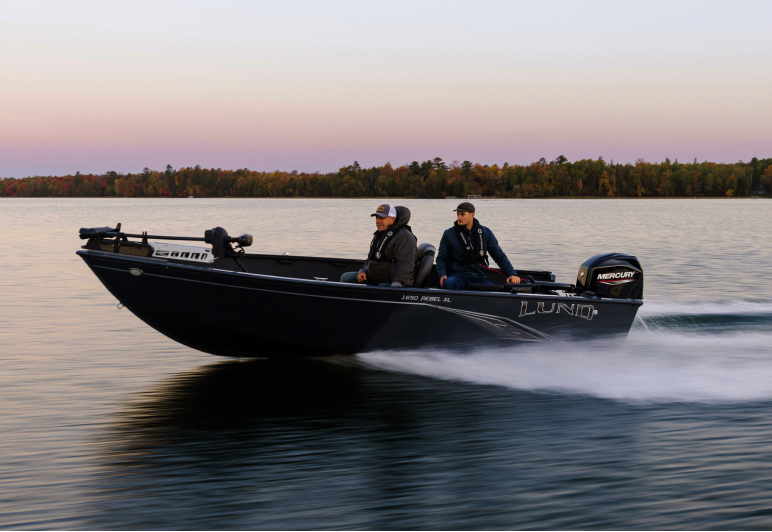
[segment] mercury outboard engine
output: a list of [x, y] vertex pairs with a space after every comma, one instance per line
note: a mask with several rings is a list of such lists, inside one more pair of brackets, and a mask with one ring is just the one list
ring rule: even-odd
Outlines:
[[576, 284], [577, 294], [590, 297], [597, 296], [616, 299], [643, 299], [643, 273], [641, 265], [637, 258], [631, 255], [620, 253], [605, 253], [591, 257], [580, 266]]

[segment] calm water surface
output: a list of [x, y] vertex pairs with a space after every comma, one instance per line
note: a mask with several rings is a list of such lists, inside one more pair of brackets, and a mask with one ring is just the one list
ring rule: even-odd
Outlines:
[[[219, 224], [233, 234], [254, 233], [253, 251], [362, 258], [369, 243], [376, 200], [1, 199], [0, 212], [0, 528], [22, 529], [510, 529], [772, 528], [772, 283], [772, 203], [767, 200], [487, 200], [478, 202], [478, 219], [493, 229], [515, 267], [553, 270], [559, 281], [572, 282], [581, 261], [601, 251], [624, 251], [638, 256], [646, 270], [645, 306], [624, 345], [583, 344], [494, 350], [483, 345], [471, 352], [379, 352], [350, 357], [283, 362], [225, 360], [188, 349], [151, 330], [116, 302], [77, 255], [79, 227], [123, 223], [124, 230], [197, 236]], [[413, 211], [412, 227], [420, 242], [435, 243], [453, 220], [454, 200], [399, 200]]]

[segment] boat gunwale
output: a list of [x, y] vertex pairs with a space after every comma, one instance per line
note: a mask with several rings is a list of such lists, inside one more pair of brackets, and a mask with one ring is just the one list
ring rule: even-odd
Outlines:
[[[177, 263], [162, 259], [132, 255], [124, 255], [98, 250], [80, 249], [75, 252], [82, 257], [91, 255], [121, 262], [142, 263], [187, 271], [192, 271], [228, 277], [249, 278], [298, 285], [319, 285], [347, 290], [374, 290], [378, 293], [389, 292], [402, 292], [412, 294], [419, 293], [436, 295], [438, 292], [460, 296], [473, 297], [506, 297], [516, 299], [549, 299], [567, 301], [618, 304], [641, 306], [644, 300], [635, 299], [589, 298], [573, 295], [531, 294], [520, 293], [466, 290], [451, 290], [440, 288], [397, 287], [386, 287], [363, 284], [343, 283], [336, 281], [327, 281], [242, 272]], [[310, 260], [320, 260], [356, 262], [362, 262], [361, 260], [343, 259], [336, 259], [324, 257], [301, 257]], [[276, 258], [289, 258], [283, 255], [266, 255], [251, 254], [252, 257]], [[307, 294], [298, 293], [294, 295], [302, 296]]]

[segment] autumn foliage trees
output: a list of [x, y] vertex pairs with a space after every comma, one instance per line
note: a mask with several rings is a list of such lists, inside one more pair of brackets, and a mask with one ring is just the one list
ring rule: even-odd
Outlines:
[[753, 194], [769, 194], [772, 190], [772, 159], [753, 159], [748, 163], [723, 164], [708, 162], [679, 163], [675, 162], [650, 163], [640, 159], [633, 164], [616, 164], [600, 158], [569, 162], [563, 155], [550, 162], [543, 159], [529, 165], [483, 165], [466, 161], [447, 164], [440, 158], [393, 167], [389, 162], [379, 167], [363, 168], [356, 162], [333, 173], [261, 172], [246, 169], [229, 170], [188, 167], [176, 170], [169, 166], [162, 172], [146, 168], [140, 173], [119, 174], [113, 171], [99, 174], [13, 178], [0, 180], [0, 196], [35, 197], [188, 197], [417, 197], [424, 198], [465, 197], [472, 194], [487, 196], [533, 198], [566, 197], [626, 197], [747, 196]]

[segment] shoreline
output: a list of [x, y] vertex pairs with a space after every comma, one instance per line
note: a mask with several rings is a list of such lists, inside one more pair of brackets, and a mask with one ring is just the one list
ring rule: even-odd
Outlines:
[[618, 196], [613, 197], [595, 196], [566, 196], [543, 198], [506, 198], [502, 197], [494, 198], [420, 198], [416, 196], [376, 197], [338, 197], [334, 196], [318, 197], [259, 197], [225, 196], [178, 197], [162, 196], [134, 196], [128, 197], [108, 196], [0, 196], [0, 200], [9, 199], [94, 199], [98, 200], [107, 199], [172, 199], [176, 200], [205, 199], [231, 199], [252, 200], [256, 199], [281, 200], [328, 200], [332, 199], [341, 200], [415, 200], [444, 201], [448, 200], [459, 201], [501, 201], [560, 200], [701, 200], [771, 199], [772, 195], [768, 195], [740, 196], [727, 197], [722, 196], [672, 197], [640, 197]]

